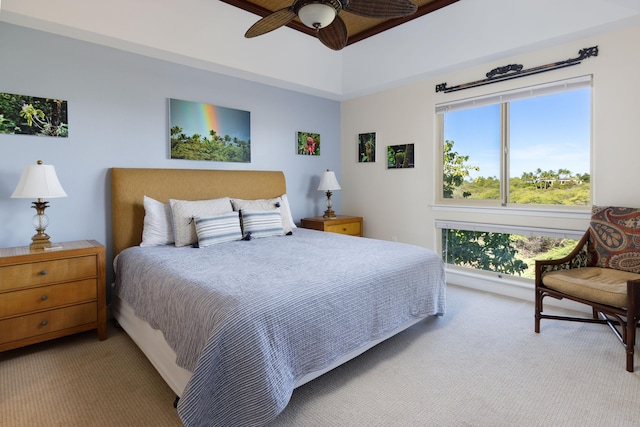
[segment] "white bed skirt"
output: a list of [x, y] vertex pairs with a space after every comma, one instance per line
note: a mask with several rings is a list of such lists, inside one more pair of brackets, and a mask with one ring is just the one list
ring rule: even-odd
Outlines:
[[[176, 365], [176, 355], [166, 341], [161, 331], [154, 329], [146, 322], [135, 316], [133, 308], [115, 295], [112, 295], [112, 301], [110, 308], [114, 318], [141, 350], [177, 396], [181, 396], [193, 373]], [[374, 340], [347, 354], [337, 360], [327, 368], [308, 373], [299, 379], [294, 387], [298, 387], [308, 382], [354, 358], [381, 342], [419, 322], [423, 318], [417, 318], [409, 321], [379, 339]]]

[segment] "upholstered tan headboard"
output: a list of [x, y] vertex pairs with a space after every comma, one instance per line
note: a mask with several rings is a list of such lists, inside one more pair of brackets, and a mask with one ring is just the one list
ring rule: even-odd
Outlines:
[[144, 216], [143, 195], [168, 204], [169, 199], [194, 200], [212, 199], [226, 196], [245, 199], [259, 199], [276, 197], [286, 193], [286, 184], [283, 172], [278, 171], [220, 170], [111, 168], [113, 257], [128, 247], [141, 244]]

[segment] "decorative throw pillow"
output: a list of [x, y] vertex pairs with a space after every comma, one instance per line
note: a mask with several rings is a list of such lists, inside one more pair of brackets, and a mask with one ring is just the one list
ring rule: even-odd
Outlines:
[[143, 203], [145, 212], [143, 227], [142, 241], [140, 245], [144, 247], [174, 244], [174, 234], [171, 221], [171, 213], [169, 205], [158, 201], [145, 195], [143, 199]]
[[197, 236], [194, 221], [194, 217], [203, 217], [232, 212], [234, 212], [229, 197], [208, 200], [190, 201], [170, 199], [169, 201], [171, 209], [172, 220], [175, 240], [175, 246], [179, 247], [191, 245], [197, 242]]
[[284, 229], [284, 234], [290, 233], [294, 227], [290, 226], [293, 222], [290, 211], [288, 208], [288, 201], [285, 209], [282, 198], [283, 197], [278, 197], [271, 199], [258, 199], [254, 200], [236, 199], [232, 199], [234, 210], [238, 211], [246, 209], [253, 210], [270, 210], [279, 209], [282, 225]]
[[229, 213], [204, 217], [195, 217], [195, 225], [198, 241], [198, 245], [200, 248], [231, 241], [242, 240], [242, 234], [238, 211]]
[[590, 231], [596, 258], [596, 266], [632, 272], [640, 274], [640, 209], [608, 206], [593, 206], [590, 227]]
[[267, 237], [272, 236], [281, 236], [285, 234], [279, 209], [263, 210], [243, 209], [239, 211], [242, 222], [243, 239]]

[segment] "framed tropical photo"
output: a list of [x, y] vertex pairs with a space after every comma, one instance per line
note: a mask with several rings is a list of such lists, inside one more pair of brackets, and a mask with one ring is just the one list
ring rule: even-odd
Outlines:
[[374, 131], [369, 133], [362, 133], [358, 135], [358, 162], [363, 163], [370, 163], [376, 161], [376, 134]]
[[228, 162], [251, 162], [250, 119], [250, 112], [241, 110], [201, 103], [174, 99], [169, 99], [170, 119], [170, 154], [172, 159], [200, 160]]
[[320, 156], [320, 134], [315, 133], [303, 132], [297, 132], [297, 154], [301, 155], [305, 155]]
[[387, 169], [406, 168], [414, 168], [414, 144], [407, 144], [403, 145], [396, 145], [387, 147]]
[[0, 134], [17, 134], [68, 138], [68, 102], [63, 100], [5, 93], [0, 93]]

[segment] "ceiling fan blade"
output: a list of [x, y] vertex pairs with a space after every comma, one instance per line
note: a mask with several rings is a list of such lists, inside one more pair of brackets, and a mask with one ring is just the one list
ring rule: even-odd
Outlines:
[[262, 18], [249, 28], [245, 34], [246, 39], [262, 35], [285, 25], [295, 18], [296, 15], [292, 7], [288, 7], [276, 11]]
[[347, 28], [340, 16], [336, 16], [333, 22], [329, 26], [322, 28], [318, 31], [318, 38], [324, 45], [334, 50], [340, 50], [346, 46], [347, 40]]
[[347, 2], [343, 2], [343, 10], [358, 15], [370, 18], [396, 18], [411, 15], [417, 11], [417, 5], [410, 0], [351, 0]]

